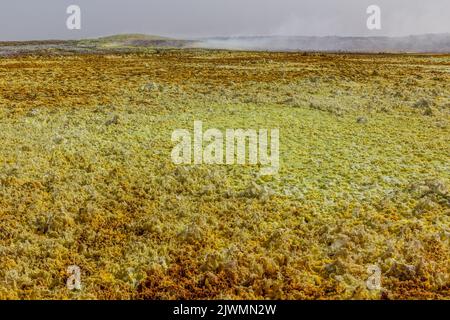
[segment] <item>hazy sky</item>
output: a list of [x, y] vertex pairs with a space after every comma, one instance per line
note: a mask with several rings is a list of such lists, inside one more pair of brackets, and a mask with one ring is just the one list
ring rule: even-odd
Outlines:
[[[143, 33], [187, 38], [224, 35], [400, 35], [450, 32], [450, 0], [283, 0], [56, 0], [1, 0], [0, 5], [0, 40], [55, 39], [83, 38], [122, 33]], [[382, 10], [382, 31], [369, 31], [366, 27], [366, 8], [372, 4], [378, 4]], [[67, 30], [66, 25], [66, 8], [72, 4], [80, 5], [82, 14], [82, 30]]]

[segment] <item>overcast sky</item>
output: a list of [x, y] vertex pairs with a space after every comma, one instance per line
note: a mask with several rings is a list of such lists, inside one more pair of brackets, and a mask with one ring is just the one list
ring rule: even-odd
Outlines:
[[[392, 36], [427, 33], [450, 33], [450, 0], [267, 0], [69, 0], [0, 0], [0, 40], [63, 39], [94, 37], [122, 33], [143, 33], [186, 38], [214, 36], [247, 35], [388, 35]], [[372, 4], [378, 4], [382, 10], [382, 31], [369, 31], [366, 27], [366, 8]], [[81, 30], [67, 30], [66, 25], [66, 9], [71, 3], [81, 6], [82, 18]]]

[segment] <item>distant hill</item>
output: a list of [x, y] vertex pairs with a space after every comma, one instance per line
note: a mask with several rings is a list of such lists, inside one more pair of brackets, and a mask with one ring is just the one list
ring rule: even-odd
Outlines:
[[92, 39], [82, 40], [78, 43], [81, 45], [95, 45], [103, 47], [169, 47], [184, 47], [190, 44], [190, 42], [185, 40], [181, 40], [158, 36], [153, 35], [139, 34], [120, 34], [118, 35], [114, 35]]
[[7, 56], [14, 56], [26, 54], [56, 54], [95, 53], [128, 52], [150, 49], [165, 48], [190, 48], [197, 47], [197, 41], [181, 40], [158, 36], [141, 34], [120, 34], [92, 39], [74, 40], [46, 40], [24, 41], [10, 41], [0, 42], [0, 57]]
[[35, 53], [56, 54], [89, 53], [126, 52], [149, 48], [199, 48], [237, 50], [284, 51], [338, 52], [374, 53], [385, 52], [400, 53], [404, 52], [411, 53], [450, 53], [450, 34], [437, 34], [417, 35], [405, 37], [341, 37], [335, 36], [319, 37], [297, 36], [256, 36], [234, 37], [216, 37], [193, 40], [182, 40], [152, 35], [138, 34], [119, 34], [94, 39], [74, 40], [55, 40], [33, 41], [0, 42], [0, 56], [8, 56]]
[[118, 41], [122, 42], [125, 41], [140, 41], [144, 40], [144, 41], [165, 40], [174, 40], [171, 38], [154, 35], [140, 34], [116, 34], [118, 35], [114, 35], [102, 37], [98, 38], [98, 40], [107, 42]]
[[450, 34], [427, 34], [402, 37], [346, 37], [330, 36], [322, 37], [300, 36], [272, 36], [218, 37], [201, 39], [201, 47], [208, 48], [223, 49], [246, 50], [298, 51], [357, 52], [396, 52], [429, 53], [450, 53]]

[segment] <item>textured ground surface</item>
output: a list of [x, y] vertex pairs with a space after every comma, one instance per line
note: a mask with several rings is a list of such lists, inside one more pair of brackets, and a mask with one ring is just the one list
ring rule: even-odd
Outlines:
[[[149, 50], [145, 53], [59, 56], [51, 54], [0, 58], [0, 298], [88, 298], [115, 299], [235, 298], [327, 299], [366, 298], [375, 299], [450, 298], [450, 149], [450, 56], [346, 55]], [[278, 175], [259, 178], [257, 166], [174, 166], [171, 161], [171, 132], [178, 128], [192, 129], [194, 120], [202, 120], [206, 128], [280, 128], [281, 167]], [[67, 266], [76, 264], [82, 269], [82, 291], [71, 292], [65, 287]], [[367, 266], [378, 265], [382, 272], [382, 290], [366, 290]]]

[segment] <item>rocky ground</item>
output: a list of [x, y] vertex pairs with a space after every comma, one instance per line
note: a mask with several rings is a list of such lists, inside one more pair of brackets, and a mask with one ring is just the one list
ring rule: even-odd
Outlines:
[[[450, 220], [449, 167], [450, 55], [387, 55], [241, 52], [147, 48], [137, 52], [110, 51], [62, 54], [57, 50], [8, 54], [0, 58], [0, 298], [149, 299], [243, 298], [248, 299], [414, 299], [419, 298], [446, 299], [450, 297]], [[192, 129], [194, 120], [201, 120], [207, 128], [280, 128], [280, 172], [275, 176], [260, 177], [256, 166], [175, 166], [171, 160], [171, 131], [180, 128]], [[74, 264], [81, 268], [82, 290], [70, 291], [66, 288], [67, 267]], [[381, 289], [367, 289], [368, 267], [376, 265], [381, 271]]]

